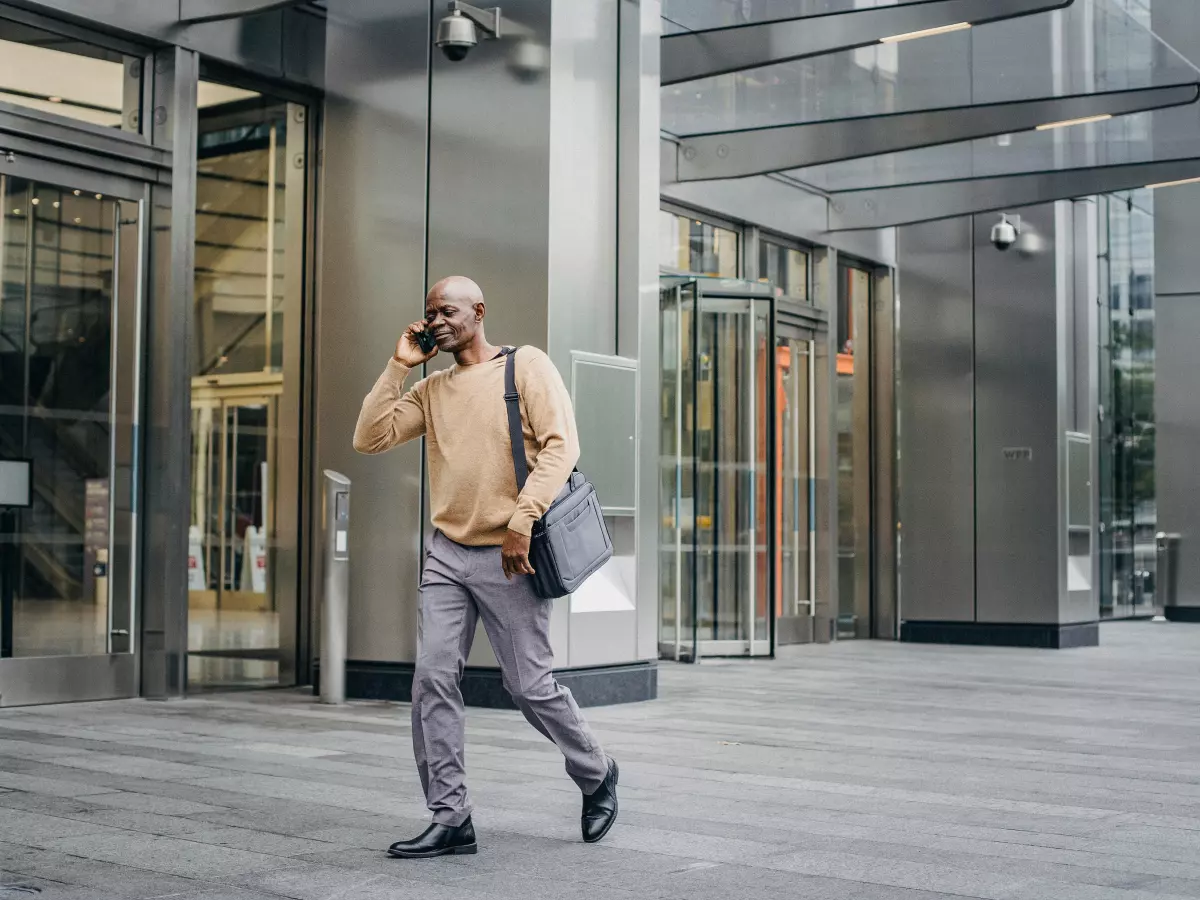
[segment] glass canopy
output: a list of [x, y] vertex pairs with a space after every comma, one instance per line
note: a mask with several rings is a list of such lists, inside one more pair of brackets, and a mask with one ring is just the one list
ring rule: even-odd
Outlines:
[[[1200, 72], [1152, 32], [1150, 11], [1138, 0], [1077, 0], [1068, 9], [1017, 18], [906, 42], [884, 44], [673, 85], [662, 88], [662, 126], [667, 133], [683, 135], [969, 105], [1194, 83], [1200, 80]], [[731, 0], [663, 0], [664, 32], [703, 28], [802, 14], [860, 9], [883, 4], [870, 0], [798, 0], [745, 4]]]
[[[897, 0], [662, 0], [661, 5], [664, 34], [733, 26], [800, 16], [811, 16], [859, 10], [867, 8], [897, 5]], [[936, 0], [918, 0], [918, 2], [936, 2]]]
[[1197, 158], [1200, 145], [1200, 106], [1194, 105], [1131, 115], [1097, 123], [1089, 123], [1050, 131], [1026, 132], [792, 170], [786, 174], [807, 185], [830, 192], [938, 181], [1043, 172], [1084, 167], [1120, 165]]

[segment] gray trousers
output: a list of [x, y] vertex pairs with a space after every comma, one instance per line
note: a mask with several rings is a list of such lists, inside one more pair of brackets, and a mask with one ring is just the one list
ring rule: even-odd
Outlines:
[[475, 635], [477, 621], [480, 617], [499, 663], [504, 685], [528, 721], [564, 753], [566, 771], [585, 794], [597, 790], [608, 773], [608, 761], [568, 689], [557, 683], [552, 672], [553, 657], [549, 635], [551, 603], [536, 596], [526, 575], [505, 579], [498, 546], [474, 547], [459, 545], [436, 530], [428, 543], [420, 593], [418, 648], [412, 691], [412, 728], [415, 759], [433, 822], [453, 826], [463, 823], [471, 813], [465, 782], [465, 710], [459, 683]]

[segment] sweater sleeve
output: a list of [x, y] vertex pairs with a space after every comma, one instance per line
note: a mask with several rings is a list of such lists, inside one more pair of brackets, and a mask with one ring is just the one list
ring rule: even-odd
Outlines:
[[423, 382], [419, 382], [407, 392], [403, 392], [404, 382], [411, 370], [392, 358], [363, 403], [353, 438], [353, 447], [358, 453], [379, 454], [420, 436], [425, 432], [425, 418], [423, 404]]
[[528, 423], [539, 449], [524, 488], [520, 493], [515, 511], [509, 522], [510, 529], [529, 536], [534, 521], [541, 517], [562, 489], [579, 458], [579, 446], [574, 415], [569, 394], [558, 371], [545, 353], [533, 347], [520, 352], [517, 359], [517, 384]]

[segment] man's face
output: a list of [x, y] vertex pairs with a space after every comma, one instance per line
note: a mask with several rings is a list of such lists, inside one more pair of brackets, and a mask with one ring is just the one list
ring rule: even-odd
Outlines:
[[473, 303], [440, 293], [427, 298], [426, 311], [426, 327], [433, 333], [440, 351], [453, 353], [469, 345], [473, 339], [479, 326], [479, 314]]

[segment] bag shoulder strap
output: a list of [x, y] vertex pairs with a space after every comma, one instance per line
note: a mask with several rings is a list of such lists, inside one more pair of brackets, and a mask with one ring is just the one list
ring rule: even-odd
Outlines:
[[510, 445], [518, 493], [524, 488], [528, 475], [528, 466], [526, 457], [519, 401], [520, 397], [515, 381], [515, 359], [517, 348], [505, 348], [505, 374], [504, 381], [505, 389], [504, 398], [507, 410]]

